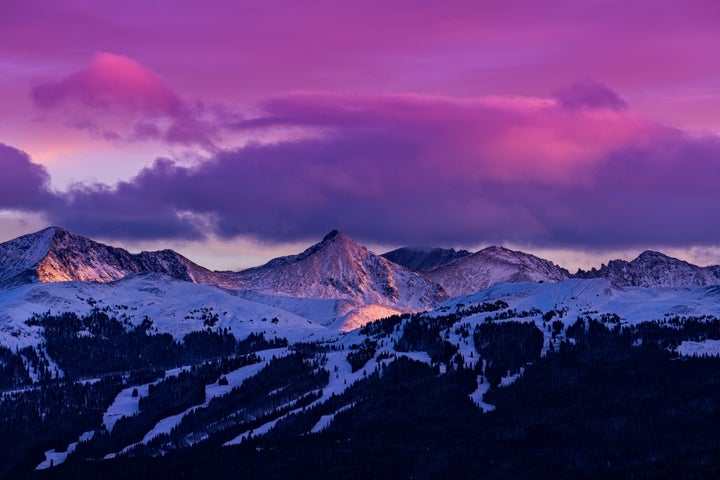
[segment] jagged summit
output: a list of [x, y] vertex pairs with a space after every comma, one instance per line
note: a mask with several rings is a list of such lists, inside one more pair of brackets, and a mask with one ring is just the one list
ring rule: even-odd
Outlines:
[[515, 251], [499, 246], [490, 246], [473, 254], [462, 258], [424, 274], [430, 280], [440, 284], [450, 296], [467, 295], [485, 289], [498, 282], [547, 281], [553, 282], [567, 279], [571, 276], [568, 271], [547, 260], [519, 251]]
[[636, 258], [638, 259], [651, 258], [673, 258], [666, 255], [661, 252], [656, 251], [652, 250], [645, 250]]
[[441, 288], [418, 275], [377, 255], [339, 231], [333, 230], [319, 242], [297, 255], [282, 257], [272, 260], [264, 265], [239, 272], [240, 279], [254, 289], [264, 292], [306, 298], [339, 299], [351, 300], [360, 304], [372, 304], [405, 309], [426, 309], [447, 297]]
[[605, 278], [616, 286], [663, 287], [686, 287], [712, 285], [720, 284], [720, 270], [719, 266], [700, 267], [656, 251], [646, 250], [632, 261], [620, 260], [612, 260], [598, 269], [593, 268], [589, 271], [579, 270], [575, 275], [580, 278]]
[[321, 241], [312, 245], [302, 252], [298, 254], [279, 257], [272, 259], [265, 264], [257, 267], [252, 267], [238, 273], [242, 276], [251, 272], [276, 267], [290, 263], [297, 262], [327, 248], [336, 248], [348, 250], [356, 250], [361, 249], [368, 250], [364, 246], [354, 241], [338, 230], [334, 230], [323, 237]]
[[42, 234], [48, 232], [53, 233], [51, 234], [64, 233], [71, 233], [68, 231], [60, 226], [49, 226], [39, 231], [34, 234], [28, 234], [31, 235]]
[[419, 246], [415, 247], [403, 247], [383, 254], [382, 256], [395, 263], [401, 265], [414, 271], [421, 272], [429, 271], [447, 264], [471, 254], [466, 250], [460, 250]]
[[341, 231], [335, 229], [330, 232], [323, 238], [322, 242], [326, 242], [326, 241], [334, 239], [335, 237], [342, 236], [346, 236], [340, 232]]
[[35, 233], [22, 236], [10, 241], [0, 244], [0, 284], [9, 285], [38, 282], [79, 281], [106, 282], [117, 280], [131, 274], [146, 273], [159, 273], [168, 275], [176, 279], [204, 283], [216, 274], [195, 264], [173, 250], [132, 254], [123, 249], [105, 245], [72, 233], [61, 227], [52, 226]]

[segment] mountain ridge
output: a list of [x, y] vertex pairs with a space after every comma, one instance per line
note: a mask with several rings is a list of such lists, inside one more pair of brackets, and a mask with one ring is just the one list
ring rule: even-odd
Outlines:
[[498, 282], [547, 281], [555, 282], [570, 278], [570, 273], [565, 269], [547, 260], [523, 252], [511, 250], [501, 246], [491, 246], [423, 274], [425, 277], [441, 285], [451, 297], [471, 294], [485, 289]]
[[0, 244], [0, 284], [13, 285], [38, 282], [75, 281], [106, 282], [119, 280], [129, 275], [141, 273], [159, 273], [167, 275], [175, 279], [197, 283], [214, 283], [219, 282], [221, 274], [209, 270], [194, 263], [175, 251], [168, 249], [152, 252], [145, 251], [133, 254], [124, 249], [103, 244], [82, 236], [76, 235], [60, 227], [49, 227], [38, 232], [22, 236]]
[[[403, 247], [378, 256], [336, 229], [299, 254], [275, 258], [263, 265], [239, 271], [213, 271], [196, 264], [173, 250], [133, 253], [74, 234], [60, 227], [49, 227], [37, 232], [21, 236], [0, 244], [0, 287], [37, 282], [70, 281], [110, 282], [135, 274], [160, 273], [179, 280], [228, 288], [307, 298], [351, 300], [351, 304], [377, 305], [393, 308], [429, 308], [446, 297], [474, 293], [498, 282], [541, 281], [558, 281], [568, 278], [605, 278], [614, 286], [669, 287], [720, 285], [720, 264], [703, 267], [648, 249], [631, 261], [614, 259], [599, 267], [571, 274], [565, 269], [547, 260], [527, 253], [493, 245], [472, 254], [463, 250], [426, 247]], [[330, 257], [322, 261], [316, 260], [326, 253]], [[348, 313], [346, 304], [341, 315]]]
[[335, 229], [324, 237], [322, 241], [309, 247], [299, 254], [276, 258], [263, 265], [244, 270], [237, 274], [241, 281], [257, 291], [305, 298], [336, 299], [349, 300], [364, 305], [376, 305], [404, 310], [427, 309], [448, 297], [441, 287], [428, 281], [422, 276], [373, 253], [364, 246]]
[[653, 250], [646, 250], [633, 260], [629, 261], [618, 259], [609, 261], [607, 265], [603, 264], [598, 270], [594, 268], [588, 271], [580, 270], [574, 275], [578, 278], [604, 278], [610, 281], [614, 286], [667, 287], [686, 287], [715, 285], [720, 284], [720, 266], [716, 265], [701, 267]]
[[[176, 252], [169, 250], [131, 254], [126, 250], [102, 244], [57, 227], [49, 228], [0, 244], [0, 285], [10, 287], [25, 284], [64, 282], [114, 282], [133, 275], [165, 275], [175, 280], [227, 288], [248, 299], [260, 298], [268, 305], [285, 305], [290, 313], [307, 314], [308, 309], [326, 325], [333, 324], [343, 329], [354, 328], [383, 315], [428, 310], [448, 298], [442, 288], [414, 272], [380, 257], [336, 229], [299, 254], [272, 259], [264, 265], [236, 272], [214, 272], [195, 264]], [[327, 302], [310, 307], [306, 302], [316, 300]], [[301, 302], [286, 302], [281, 298], [297, 298]]]

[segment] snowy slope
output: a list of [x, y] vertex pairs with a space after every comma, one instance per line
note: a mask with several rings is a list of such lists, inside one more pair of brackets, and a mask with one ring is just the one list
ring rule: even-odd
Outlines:
[[[450, 299], [428, 315], [433, 316], [464, 310], [474, 304], [503, 300], [519, 312], [536, 309], [540, 312], [552, 310], [563, 311], [562, 322], [567, 326], [580, 316], [597, 318], [604, 313], [617, 313], [624, 322], [632, 323], [663, 318], [665, 314], [682, 315], [716, 314], [720, 306], [720, 287], [668, 288], [614, 287], [606, 279], [570, 279], [553, 283], [524, 282], [514, 283], [501, 282], [476, 294]], [[342, 335], [331, 335], [327, 329], [308, 323], [305, 318], [284, 317], [278, 326], [297, 333], [290, 341], [314, 339], [324, 336], [336, 347], [322, 353], [323, 367], [330, 372], [329, 383], [317, 392], [321, 395], [309, 404], [269, 417], [266, 422], [227, 441], [225, 445], [239, 444], [250, 436], [263, 436], [284, 419], [311, 409], [342, 393], [369, 373], [401, 356], [412, 358], [430, 364], [431, 360], [427, 352], [396, 352], [393, 347], [403, 333], [399, 330], [375, 339], [378, 343], [375, 356], [354, 373], [346, 357], [353, 344], [360, 345], [367, 337], [357, 329]], [[196, 305], [209, 304], [215, 301], [226, 302], [233, 298], [240, 302], [229, 315], [241, 316], [268, 307], [246, 304], [242, 302], [255, 303], [238, 297], [237, 292], [172, 280], [158, 275], [129, 278], [120, 282], [105, 284], [80, 283], [83, 287], [82, 295], [96, 293], [94, 300], [103, 305], [111, 298], [122, 299], [124, 283], [131, 301], [139, 302], [132, 292], [145, 292], [148, 296], [138, 303], [139, 310], [168, 315], [187, 307], [191, 297]], [[239, 368], [227, 374], [228, 385], [221, 385], [217, 382], [207, 385], [205, 401], [182, 412], [159, 420], [145, 433], [142, 440], [114, 453], [122, 454], [141, 442], [147, 444], [159, 434], [170, 432], [187, 414], [209, 405], [210, 400], [224, 395], [258, 373], [273, 357], [286, 355], [292, 349], [277, 349], [260, 352], [263, 362]], [[148, 384], [123, 389], [105, 413], [104, 424], [110, 429], [117, 418], [137, 412], [138, 398], [132, 397], [132, 389], [137, 387], [140, 398], [148, 393]], [[468, 367], [482, 360], [473, 346], [472, 338], [465, 338], [453, 328], [448, 328], [446, 339], [457, 347]], [[71, 302], [60, 293], [65, 289], [73, 293], [71, 282], [59, 284], [27, 286], [16, 289], [16, 298], [43, 291], [54, 293], [56, 299]], [[709, 353], [718, 354], [718, 341], [685, 342], [677, 349], [683, 356]], [[306, 433], [322, 431], [334, 421], [335, 416], [356, 406], [350, 400], [346, 405], [324, 412]], [[479, 374], [476, 390], [468, 395], [482, 411], [492, 411], [494, 407], [483, 400], [490, 386], [489, 382]], [[535, 323], [544, 332], [546, 351], [550, 342], [556, 342], [543, 323], [542, 313], [517, 318], [522, 321]], [[469, 325], [469, 332], [495, 311], [461, 317], [458, 322]], [[252, 328], [242, 321], [220, 318], [236, 332], [243, 329], [244, 334], [257, 327], [257, 316]], [[154, 302], [159, 302], [178, 287], [186, 303], [176, 299], [170, 301], [178, 304], [157, 306]], [[46, 459], [38, 468], [48, 467], [51, 457], [57, 465], [67, 456], [53, 450], [46, 452]], [[523, 372], [503, 377], [500, 384], [504, 386], [518, 379]], [[177, 324], [173, 321], [156, 323], [160, 331]], [[0, 310], [13, 302], [2, 296]], [[167, 376], [178, 373], [179, 368], [167, 372]], [[179, 336], [180, 329], [169, 330]], [[111, 291], [119, 285], [121, 290]], [[198, 322], [190, 318], [189, 323]]]
[[378, 305], [404, 311], [428, 309], [447, 298], [442, 289], [419, 275], [376, 255], [363, 246], [337, 231], [333, 231], [320, 242], [298, 255], [277, 258], [262, 266], [243, 271], [238, 274], [242, 281], [256, 291], [269, 294], [305, 298], [328, 299], [343, 299], [357, 306]]
[[55, 231], [52, 227], [39, 232], [19, 237], [4, 243], [0, 244], [0, 285], [17, 284], [27, 283], [39, 280], [37, 267], [49, 251]]
[[[610, 314], [615, 313], [625, 322], [636, 323], [661, 319], [666, 315], [690, 316], [717, 315], [720, 310], [720, 287], [714, 286], [687, 288], [671, 288], [615, 287], [604, 279], [570, 279], [561, 282], [553, 283], [524, 282], [520, 283], [499, 283], [487, 289], [472, 295], [455, 298], [438, 307], [435, 314], [476, 303], [503, 300], [519, 311], [536, 308], [544, 312], [565, 309], [564, 321], [573, 322], [580, 316], [590, 315], [595, 318], [605, 313]], [[483, 319], [490, 314], [482, 313], [477, 316]]]
[[578, 271], [576, 276], [580, 278], [604, 278], [610, 281], [615, 286], [665, 287], [683, 287], [713, 285], [720, 284], [720, 266], [700, 267], [655, 251], [646, 251], [630, 262], [623, 260], [613, 260], [599, 269], [593, 269], [589, 271]]
[[241, 297], [278, 308], [312, 320], [328, 327], [333, 330], [346, 331], [358, 328], [371, 321], [399, 313], [403, 313], [401, 310], [374, 304], [362, 305], [353, 300], [335, 299], [322, 299], [295, 297], [280, 295], [267, 294], [251, 291], [238, 290], [237, 294]]
[[447, 264], [471, 254], [466, 250], [461, 250], [427, 247], [403, 247], [398, 249], [382, 254], [383, 257], [395, 263], [414, 271], [429, 271]]
[[[496, 321], [517, 321], [534, 323], [543, 333], [543, 355], [551, 348], [557, 348], [564, 337], [564, 330], [579, 318], [600, 320], [619, 317], [620, 324], [635, 324], [647, 321], [662, 320], [667, 316], [689, 317], [716, 316], [720, 308], [720, 287], [715, 286], [684, 288], [672, 288], [614, 287], [605, 279], [571, 279], [554, 283], [523, 282], [519, 283], [498, 283], [487, 289], [471, 295], [453, 298], [428, 314], [432, 317], [446, 315], [450, 312], [462, 312], [482, 303], [503, 300], [509, 307], [500, 312], [501, 316]], [[448, 341], [457, 347], [466, 364], [472, 366], [479, 360], [471, 341], [461, 336], [457, 330], [449, 327], [447, 334]], [[720, 342], [706, 341], [702, 342], [685, 342], [677, 348], [680, 355], [717, 354]], [[489, 317], [494, 319], [496, 312], [484, 312], [475, 314], [463, 315], [459, 321], [472, 331]], [[483, 401], [484, 393], [489, 389], [481, 374], [477, 380], [479, 388], [469, 396], [484, 412], [495, 408]], [[561, 327], [556, 336], [550, 323], [544, 320], [543, 313], [554, 311], [553, 322], [560, 321]], [[518, 377], [503, 377], [502, 385]]]
[[232, 275], [210, 271], [193, 263], [186, 258], [171, 250], [132, 254], [123, 249], [108, 246], [80, 236], [75, 235], [59, 227], [51, 227], [40, 231], [0, 244], [0, 285], [15, 285], [32, 282], [86, 281], [99, 282], [107, 282], [117, 280], [131, 274], [142, 273], [162, 273], [179, 280], [210, 284], [231, 284], [236, 278]]
[[[72, 282], [42, 283], [22, 286], [0, 291], [0, 344], [13, 347], [37, 344], [41, 341], [39, 327], [29, 327], [24, 322], [34, 313], [74, 311], [79, 314], [87, 313], [95, 307], [102, 308], [109, 307], [111, 313], [120, 318], [126, 318], [134, 324], [140, 323], [146, 315], [150, 318], [159, 332], [171, 333], [175, 338], [181, 338], [189, 332], [204, 329], [201, 316], [191, 311], [203, 308], [213, 308], [219, 317], [216, 327], [231, 329], [237, 338], [243, 338], [253, 332], [257, 333], [264, 332], [267, 337], [285, 337], [292, 341], [331, 334], [327, 328], [313, 321], [278, 308], [241, 298], [236, 292], [216, 287], [175, 280], [165, 275], [151, 274], [133, 276], [112, 283]], [[271, 322], [276, 317], [278, 322]]]
[[569, 272], [551, 262], [526, 253], [510, 250], [503, 247], [492, 246], [424, 274], [426, 278], [441, 285], [451, 297], [471, 294], [487, 288], [495, 283], [501, 282], [544, 281], [555, 282], [569, 278]]

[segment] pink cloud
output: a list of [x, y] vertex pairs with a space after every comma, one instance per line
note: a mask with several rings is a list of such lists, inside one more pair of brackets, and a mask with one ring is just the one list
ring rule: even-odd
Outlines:
[[111, 141], [134, 141], [157, 140], [171, 144], [196, 145], [212, 150], [220, 137], [224, 122], [237, 120], [237, 116], [220, 107], [209, 107], [199, 102], [189, 102], [181, 98], [159, 75], [128, 57], [103, 52], [94, 55], [89, 65], [59, 80], [39, 84], [32, 89], [32, 97], [36, 105], [44, 110], [57, 112], [64, 118], [66, 123], [74, 128], [88, 131], [103, 139]]
[[[275, 98], [264, 103], [266, 116], [238, 124], [239, 128], [299, 125], [320, 130], [327, 129], [344, 134], [362, 130], [392, 132], [400, 138], [413, 139], [422, 150], [420, 161], [428, 162], [434, 169], [439, 159], [446, 157], [447, 161], [440, 177], [457, 176], [497, 181], [514, 181], [521, 176], [533, 177], [533, 182], [563, 183], [580, 181], [589, 174], [593, 165], [604, 158], [613, 150], [637, 142], [644, 142], [663, 131], [662, 127], [628, 112], [599, 108], [578, 110], [579, 95], [572, 106], [560, 101], [522, 97], [488, 97], [461, 99], [438, 96], [400, 95], [345, 95], [308, 93]], [[623, 102], [614, 92], [607, 90], [619, 101]]]
[[[217, 0], [207, 5], [184, 1], [168, 9], [164, 2], [55, 2], [5, 0], [0, 21], [0, 53], [7, 59], [33, 59], [43, 64], [77, 60], [99, 50], [122, 52], [161, 71], [177, 90], [217, 101], [228, 98], [243, 99], [302, 89], [331, 91], [440, 92], [455, 96], [476, 96], [490, 93], [544, 96], [570, 79], [586, 76], [603, 79], [623, 92], [635, 109], [638, 101], [656, 103], [671, 95], [701, 91], [712, 93], [716, 105], [720, 67], [713, 54], [720, 46], [716, 30], [720, 6], [713, 0], [691, 0], [679, 3], [644, 0], [620, 3], [599, 0], [539, 2], [533, 0], [472, 2], [447, 0], [440, 9], [434, 2], [309, 2], [299, 5], [297, 1]], [[686, 103], [673, 105], [673, 110], [690, 115], [697, 106]], [[661, 112], [672, 118], [672, 111]]]
[[175, 116], [182, 108], [182, 103], [176, 94], [165, 81], [153, 72], [128, 57], [102, 52], [94, 55], [88, 66], [58, 81], [44, 83], [33, 88], [32, 95], [37, 105], [44, 108], [53, 108], [65, 102], [78, 103], [86, 107], [103, 110], [118, 109], [136, 111], [149, 115]]
[[[472, 98], [491, 94], [546, 98], [573, 78], [597, 78], [619, 90], [634, 113], [674, 127], [720, 131], [717, 113], [720, 108], [720, 62], [714, 61], [720, 44], [716, 30], [720, 3], [708, 0], [677, 2], [637, 1], [622, 3], [591, 0], [543, 2], [529, 0], [473, 2], [448, 0], [440, 8], [433, 2], [318, 2], [217, 0], [207, 4], [180, 2], [168, 9], [165, 2], [99, 2], [4, 0], [0, 22], [0, 68], [3, 74], [0, 102], [0, 126], [6, 140], [36, 152], [51, 150], [47, 138], [67, 138], [67, 123], [93, 125], [91, 140], [73, 136], [78, 144], [96, 144], [95, 139], [107, 139], [117, 145], [128, 141], [191, 146], [213, 151], [215, 146], [230, 147], [222, 117], [206, 105], [252, 106], [257, 99], [296, 91], [412, 93]], [[160, 79], [160, 95], [141, 89], [143, 101], [122, 103], [131, 89], [88, 80], [93, 64], [87, 63], [97, 51], [124, 55], [134, 72], [146, 70], [144, 78]], [[38, 107], [26, 96], [32, 85], [60, 86], [71, 79], [95, 89], [86, 104], [79, 88], [68, 96], [46, 95], [53, 107], [39, 110], [46, 122], [37, 123]], [[183, 103], [182, 117], [147, 118], [173, 108], [167, 89]], [[199, 114], [190, 99], [201, 98], [206, 106]], [[109, 103], [112, 108], [103, 110], [88, 105]], [[148, 85], [131, 77], [128, 84]], [[72, 175], [83, 177], [82, 165]], [[552, 148], [569, 150], [563, 142]]]

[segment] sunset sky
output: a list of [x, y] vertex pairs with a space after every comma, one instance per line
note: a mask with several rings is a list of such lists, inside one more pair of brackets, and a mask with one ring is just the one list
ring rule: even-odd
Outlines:
[[629, 258], [650, 247], [702, 264], [720, 263], [720, 1], [421, 1], [159, 1], [0, 0], [0, 242], [53, 224], [130, 250], [172, 248], [210, 268], [234, 269], [256, 265], [278, 255], [297, 252], [335, 228], [379, 251], [406, 244], [471, 248], [498, 243], [545, 256], [570, 269], [590, 266], [617, 256]]

